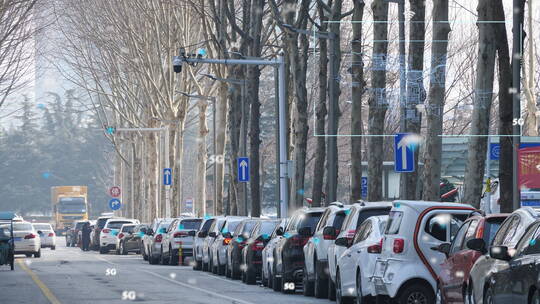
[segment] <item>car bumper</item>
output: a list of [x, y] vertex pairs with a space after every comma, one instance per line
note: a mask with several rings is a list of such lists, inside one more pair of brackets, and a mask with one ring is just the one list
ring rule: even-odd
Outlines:
[[15, 253], [27, 253], [32, 252], [30, 253], [37, 252], [38, 252], [40, 248], [40, 244], [39, 242], [36, 242], [32, 243], [28, 243], [24, 244], [19, 243], [15, 243], [15, 247], [14, 249]]

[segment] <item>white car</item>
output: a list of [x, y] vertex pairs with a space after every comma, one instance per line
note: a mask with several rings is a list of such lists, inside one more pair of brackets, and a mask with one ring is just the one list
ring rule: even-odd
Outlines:
[[173, 219], [158, 219], [143, 238], [143, 243], [148, 256], [148, 260], [149, 264], [159, 264], [161, 257], [161, 243], [165, 234]]
[[193, 270], [201, 270], [202, 268], [203, 249], [204, 241], [208, 234], [210, 228], [213, 222], [215, 221], [216, 217], [205, 217], [198, 232], [197, 233], [194, 239], [193, 250], [194, 261], [193, 259]]
[[[352, 205], [344, 222], [340, 232], [336, 238], [347, 238], [350, 246], [359, 227], [366, 219], [372, 216], [388, 215], [393, 205], [391, 202], [360, 202]], [[333, 242], [328, 248], [328, 261], [329, 279], [328, 292], [330, 300], [335, 300], [336, 287], [335, 287], [337, 263], [338, 259], [348, 247], [342, 246], [337, 246]]]
[[283, 236], [286, 227], [289, 219], [281, 219], [280, 224], [276, 226], [276, 227], [270, 236], [270, 240], [265, 247], [262, 252], [262, 282], [264, 286], [268, 286], [269, 288], [273, 288], [273, 284], [272, 277], [274, 261], [274, 252], [275, 246]]
[[355, 297], [360, 299], [359, 303], [364, 303], [369, 301], [368, 297], [372, 295], [371, 285], [362, 282], [368, 282], [370, 277], [373, 273], [376, 260], [382, 249], [382, 238], [388, 218], [387, 215], [369, 217], [361, 224], [355, 235], [351, 247], [348, 239], [344, 237], [339, 238], [335, 241], [338, 247], [347, 248], [338, 259], [336, 273], [336, 302], [341, 303], [350, 302], [349, 299]]
[[225, 217], [218, 217], [212, 224], [209, 230], [208, 234], [205, 238], [203, 242], [202, 266], [202, 271], [211, 271], [210, 267], [210, 263], [212, 259], [211, 252], [211, 248], [213, 243], [222, 229], [226, 219]]
[[328, 298], [328, 256], [327, 252], [328, 248], [335, 240], [340, 231], [350, 206], [345, 206], [341, 203], [335, 202], [330, 204], [323, 214], [317, 226], [313, 235], [303, 248], [305, 260], [303, 274], [304, 296], [314, 296], [317, 298]]
[[436, 303], [437, 274], [441, 272], [441, 264], [446, 259], [446, 255], [437, 250], [440, 244], [450, 242], [464, 221], [475, 209], [469, 205], [454, 203], [449, 203], [418, 201], [394, 201], [383, 238], [382, 251], [376, 262], [374, 272], [369, 281], [361, 284], [371, 284], [372, 296], [381, 295], [393, 299], [397, 304], [414, 303]]
[[113, 219], [109, 219], [100, 233], [100, 246], [99, 250], [100, 254], [105, 254], [111, 250], [115, 250], [117, 242], [117, 237], [116, 237], [119, 232], [120, 228], [125, 224], [139, 224], [139, 220], [133, 219], [123, 219], [115, 218]]
[[161, 246], [161, 263], [163, 264], [178, 265], [180, 256], [182, 258], [182, 262], [185, 263], [185, 257], [192, 256], [194, 239], [195, 235], [201, 224], [202, 220], [203, 219], [191, 217], [189, 218], [180, 218], [173, 220], [168, 229], [166, 234], [163, 235], [163, 240]]
[[51, 248], [51, 250], [55, 250], [56, 246], [56, 235], [53, 228], [52, 227], [49, 223], [33, 223], [32, 225], [39, 235], [40, 237], [41, 244], [41, 248]]
[[116, 250], [116, 254], [119, 255], [123, 253], [122, 242], [121, 242], [124, 237], [129, 234], [132, 233], [134, 229], [137, 224], [123, 224], [119, 230], [119, 232], [116, 236], [116, 244], [115, 246]]
[[[41, 245], [40, 238], [37, 232], [34, 228], [31, 223], [27, 222], [13, 222], [13, 228], [14, 244], [15, 254], [25, 254], [27, 258], [33, 256], [37, 258], [41, 257]], [[1, 224], [4, 226], [9, 228], [9, 224]]]
[[226, 270], [227, 262], [227, 248], [231, 240], [234, 236], [233, 235], [238, 226], [246, 217], [227, 216], [225, 224], [220, 232], [217, 236], [210, 249], [212, 258], [210, 265], [210, 271], [216, 274], [220, 275], [224, 275]]

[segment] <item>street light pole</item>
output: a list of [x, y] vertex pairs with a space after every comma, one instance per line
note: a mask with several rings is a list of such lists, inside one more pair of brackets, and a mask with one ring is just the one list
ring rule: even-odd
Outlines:
[[181, 49], [180, 52], [181, 56], [176, 56], [173, 60], [173, 65], [178, 69], [182, 62], [193, 64], [204, 63], [213, 64], [236, 65], [254, 65], [273, 66], [277, 71], [280, 77], [276, 80], [278, 82], [279, 91], [277, 95], [280, 116], [278, 117], [280, 138], [279, 137], [280, 165], [280, 199], [281, 217], [287, 217], [288, 203], [288, 192], [287, 151], [286, 142], [287, 130], [286, 119], [285, 80], [285, 66], [284, 55], [280, 54], [277, 59], [272, 60], [262, 59], [208, 59], [197, 57], [186, 56], [185, 51]]
[[[523, 13], [521, 5], [521, 0], [513, 0], [513, 45], [512, 52], [513, 94], [513, 121], [516, 122], [521, 118], [521, 109], [520, 100], [521, 88], [520, 84], [521, 78], [521, 68], [522, 52], [521, 45], [523, 29], [523, 23], [522, 19]], [[519, 123], [514, 123], [513, 126], [513, 204], [513, 211], [521, 207], [521, 199], [518, 174], [519, 160], [520, 139], [521, 133], [521, 127]]]

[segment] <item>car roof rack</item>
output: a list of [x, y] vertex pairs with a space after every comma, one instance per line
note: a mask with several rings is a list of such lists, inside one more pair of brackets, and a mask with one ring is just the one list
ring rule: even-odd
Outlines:
[[336, 206], [342, 208], [344, 207], [344, 204], [338, 201], [336, 201], [331, 203], [327, 206]]

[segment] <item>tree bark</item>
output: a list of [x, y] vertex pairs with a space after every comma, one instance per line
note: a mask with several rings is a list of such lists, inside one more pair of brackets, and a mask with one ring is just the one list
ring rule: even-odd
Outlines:
[[369, 100], [369, 112], [368, 125], [370, 137], [368, 143], [368, 201], [379, 201], [383, 199], [382, 187], [383, 165], [383, 137], [378, 135], [384, 134], [384, 124], [387, 107], [386, 95], [385, 91], [386, 85], [386, 60], [388, 49], [388, 2], [384, 0], [374, 0], [372, 4], [373, 17], [375, 22], [373, 26], [374, 35], [373, 50], [372, 58], [373, 62], [372, 68], [371, 93]]
[[199, 218], [207, 214], [206, 197], [206, 179], [207, 151], [206, 138], [209, 131], [207, 127], [206, 114], [208, 103], [207, 101], [202, 99], [198, 101], [199, 115], [199, 133], [197, 141], [198, 143], [197, 168], [196, 177], [196, 186], [197, 184], [196, 196], [194, 206], [196, 206], [196, 213]]
[[433, 19], [433, 38], [431, 50], [431, 62], [430, 83], [428, 101], [426, 109], [426, 136], [424, 157], [423, 186], [422, 199], [430, 201], [440, 201], [441, 160], [442, 154], [442, 146], [443, 118], [445, 100], [446, 82], [446, 66], [448, 50], [448, 38], [451, 30], [448, 20], [448, 13], [449, 7], [448, 0], [435, 0], [432, 13]]
[[494, 6], [491, 0], [480, 0], [477, 8], [479, 21], [485, 21], [478, 23], [479, 33], [479, 44], [476, 81], [474, 104], [470, 133], [468, 148], [468, 155], [464, 181], [464, 202], [468, 203], [477, 208], [480, 206], [480, 199], [482, 192], [483, 183], [482, 182], [484, 173], [487, 147], [487, 135], [489, 131], [490, 111], [493, 92], [494, 71], [496, 48], [496, 42], [495, 27], [493, 24], [484, 22], [494, 20]]
[[350, 201], [351, 203], [361, 199], [362, 189], [361, 185], [362, 173], [362, 137], [359, 137], [363, 134], [362, 125], [362, 97], [365, 84], [363, 72], [364, 67], [362, 55], [362, 23], [365, 3], [361, 0], [354, 0], [354, 12], [352, 18], [352, 27], [353, 31], [352, 42], [352, 65], [351, 69], [352, 77], [352, 100], [351, 123], [351, 186]]

